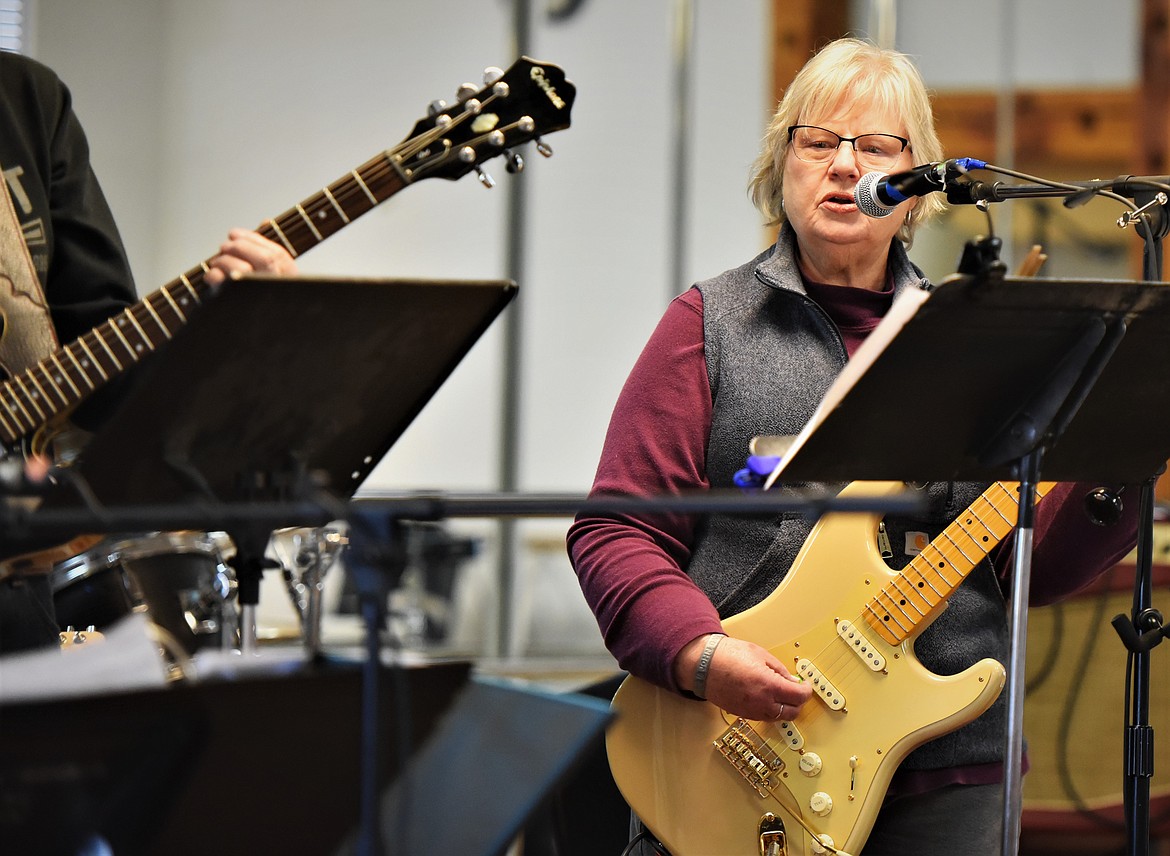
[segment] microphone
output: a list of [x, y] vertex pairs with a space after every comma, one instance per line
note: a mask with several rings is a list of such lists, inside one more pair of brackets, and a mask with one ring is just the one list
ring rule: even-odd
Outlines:
[[865, 215], [875, 218], [886, 217], [901, 203], [913, 197], [923, 196], [932, 192], [946, 191], [955, 178], [971, 169], [980, 169], [986, 166], [985, 162], [970, 158], [960, 158], [918, 166], [910, 170], [890, 175], [874, 172], [863, 175], [855, 188], [854, 198], [857, 206]]

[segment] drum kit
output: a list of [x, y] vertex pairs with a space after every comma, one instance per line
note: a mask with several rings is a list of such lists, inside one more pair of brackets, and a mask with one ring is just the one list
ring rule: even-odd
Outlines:
[[[145, 613], [161, 652], [176, 677], [182, 677], [185, 662], [205, 651], [236, 651], [250, 634], [254, 640], [257, 628], [249, 626], [236, 600], [236, 575], [230, 563], [237, 548], [227, 532], [176, 531], [107, 538], [90, 549], [55, 565], [49, 577], [63, 644], [70, 645], [101, 638], [102, 631], [132, 613]], [[283, 528], [272, 532], [266, 553], [276, 561], [298, 623], [306, 654], [315, 655], [321, 648], [324, 589], [327, 572], [336, 564], [348, 543], [344, 522], [327, 526]]]

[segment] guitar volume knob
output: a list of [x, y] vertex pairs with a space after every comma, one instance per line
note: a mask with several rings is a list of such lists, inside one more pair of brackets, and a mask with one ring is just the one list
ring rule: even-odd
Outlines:
[[800, 756], [798, 764], [800, 772], [804, 775], [810, 777], [818, 775], [821, 771], [823, 764], [822, 759], [816, 753], [810, 752], [806, 752]]

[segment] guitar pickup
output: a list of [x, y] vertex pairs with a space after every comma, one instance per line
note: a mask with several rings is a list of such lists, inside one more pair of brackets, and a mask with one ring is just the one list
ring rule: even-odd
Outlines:
[[886, 661], [880, 652], [866, 636], [859, 626], [848, 620], [842, 620], [837, 623], [836, 630], [839, 636], [848, 644], [850, 648], [872, 671], [883, 672], [886, 667]]
[[813, 689], [822, 699], [831, 710], [843, 710], [846, 702], [845, 697], [811, 661], [806, 658], [802, 658], [797, 661], [797, 669], [799, 674], [811, 683]]

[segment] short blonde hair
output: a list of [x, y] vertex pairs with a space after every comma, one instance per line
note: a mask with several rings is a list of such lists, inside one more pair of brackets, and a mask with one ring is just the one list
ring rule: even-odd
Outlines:
[[[942, 147], [935, 129], [930, 97], [919, 71], [907, 55], [856, 38], [842, 38], [828, 44], [813, 56], [797, 74], [785, 92], [765, 134], [762, 150], [753, 167], [749, 188], [753, 201], [766, 218], [768, 226], [781, 226], [786, 220], [782, 202], [789, 125], [807, 124], [810, 118], [835, 109], [860, 97], [866, 98], [878, 108], [899, 115], [904, 121], [915, 165], [943, 160]], [[898, 237], [908, 246], [918, 225], [946, 207], [939, 194], [929, 194], [920, 200], [898, 233]]]

